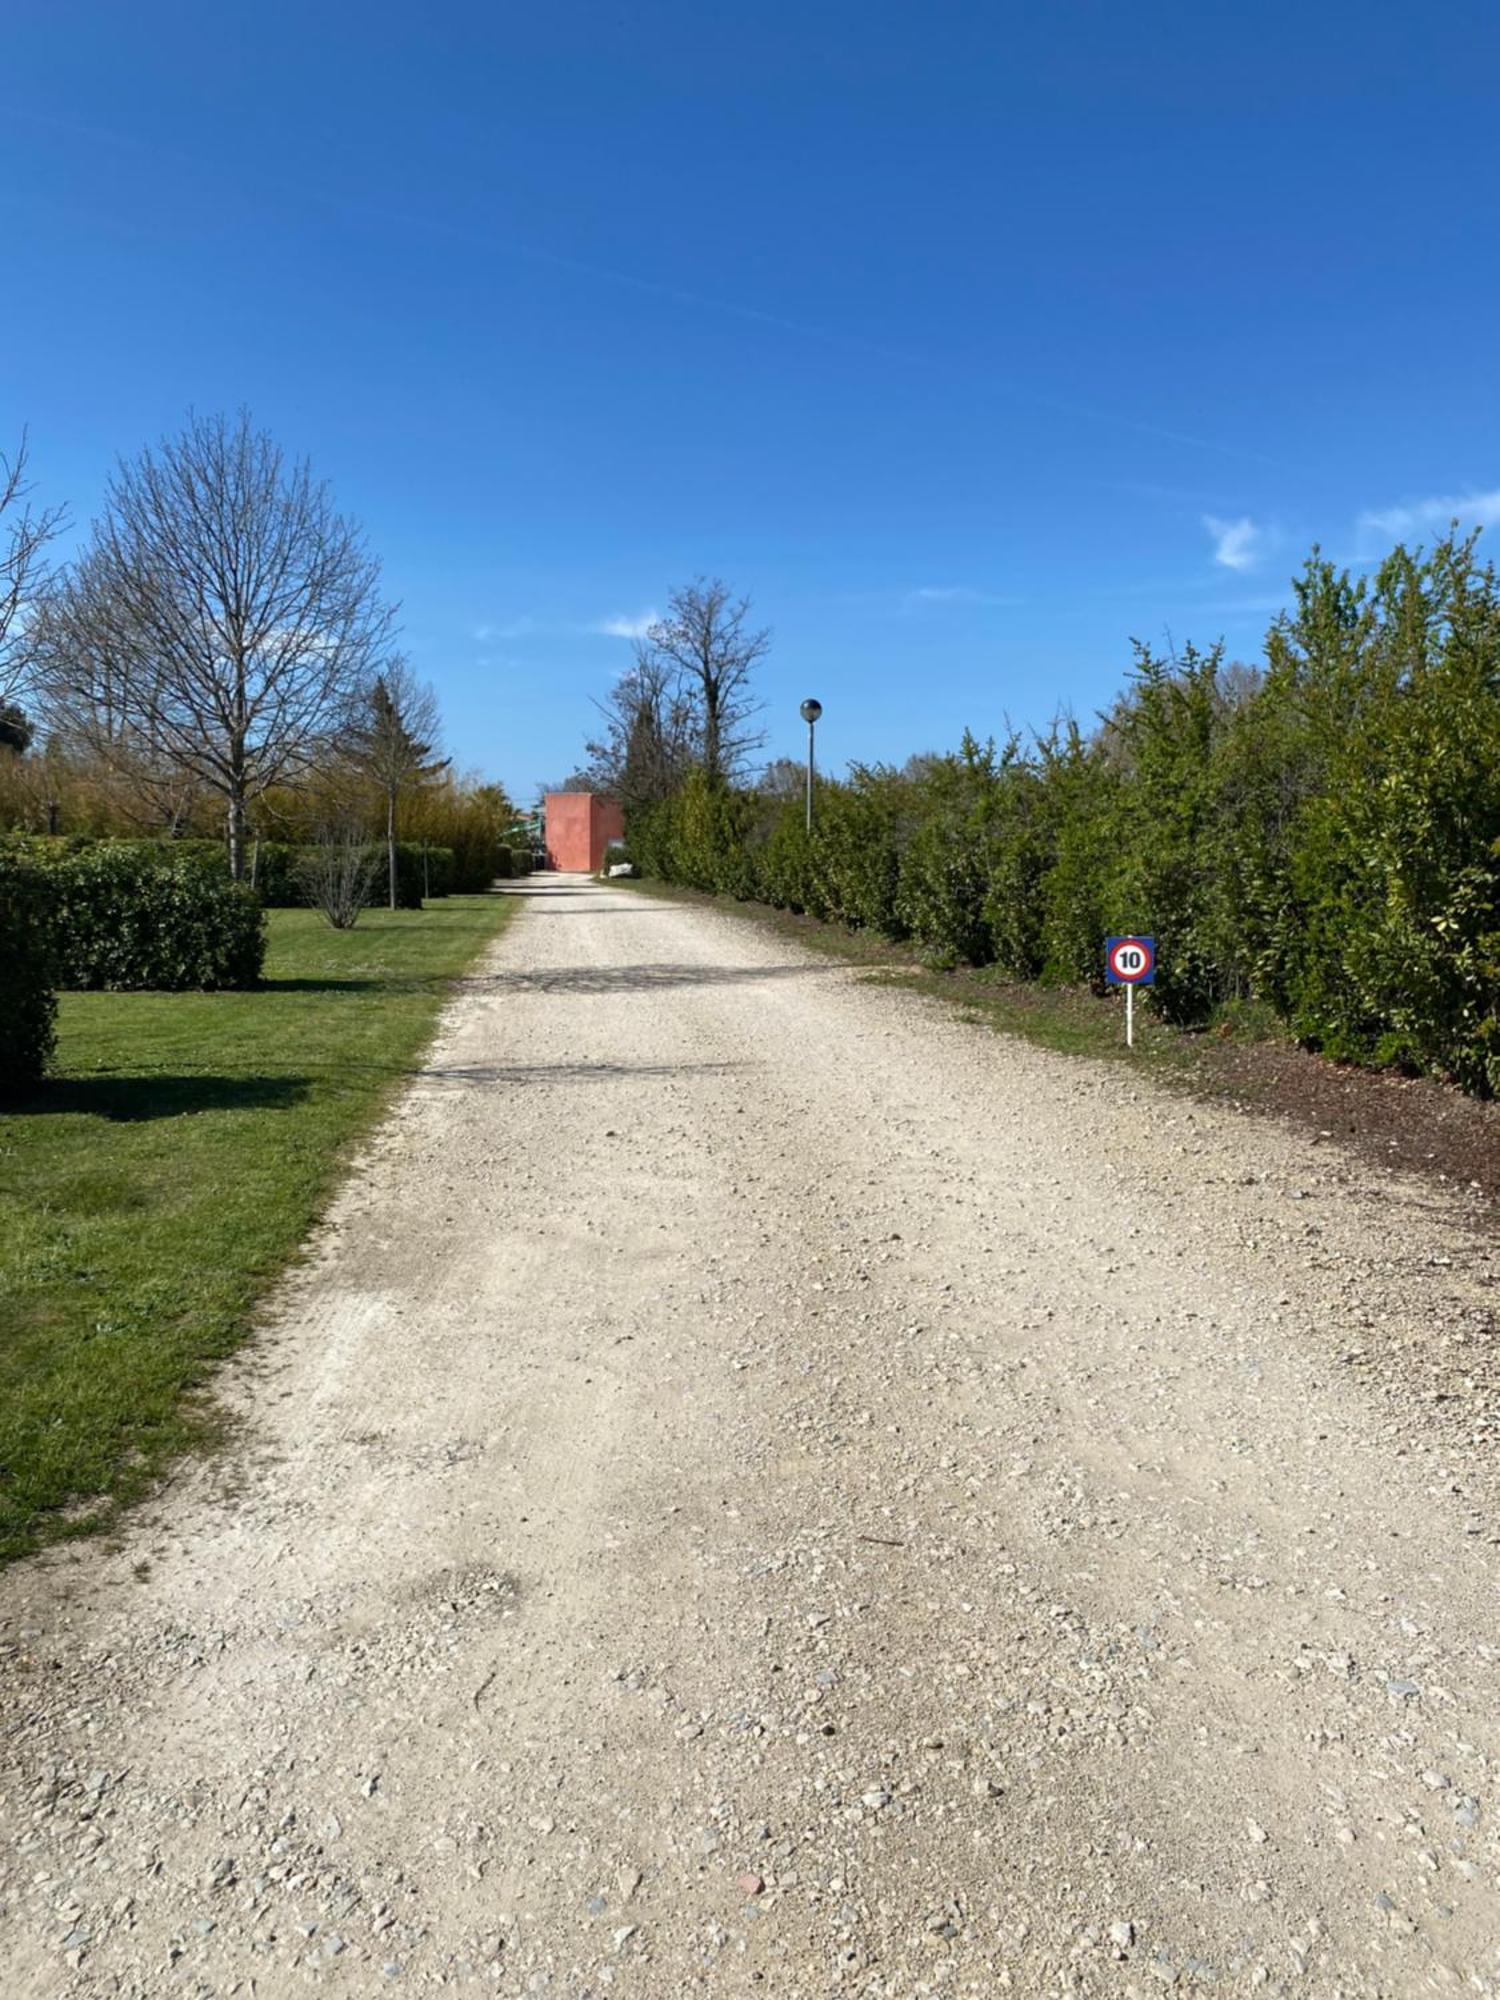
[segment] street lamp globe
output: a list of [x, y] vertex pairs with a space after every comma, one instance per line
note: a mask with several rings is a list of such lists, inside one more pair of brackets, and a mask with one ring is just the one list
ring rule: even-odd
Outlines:
[[805, 820], [807, 835], [811, 837], [813, 829], [814, 775], [814, 743], [815, 725], [822, 713], [822, 704], [814, 698], [808, 698], [800, 704], [800, 713], [808, 728], [808, 746], [806, 771]]

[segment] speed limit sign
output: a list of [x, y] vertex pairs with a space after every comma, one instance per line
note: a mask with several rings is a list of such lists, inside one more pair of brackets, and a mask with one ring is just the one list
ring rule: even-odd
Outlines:
[[1105, 941], [1105, 977], [1109, 984], [1125, 986], [1126, 992], [1126, 1047], [1133, 1047], [1133, 995], [1136, 987], [1154, 984], [1156, 971], [1156, 951], [1154, 937], [1128, 935], [1107, 937]]
[[1108, 937], [1105, 944], [1105, 973], [1108, 983], [1130, 986], [1154, 984], [1156, 955], [1154, 937], [1132, 935]]

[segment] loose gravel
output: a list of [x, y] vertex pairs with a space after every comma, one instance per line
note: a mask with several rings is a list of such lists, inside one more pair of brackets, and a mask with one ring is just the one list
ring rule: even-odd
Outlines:
[[540, 878], [344, 1193], [251, 1351], [220, 1383], [242, 1423], [234, 1450], [174, 1481], [114, 1545], [64, 1546], [0, 1579], [0, 1989], [8, 1996], [386, 1994], [826, 1996], [1500, 1994], [1500, 1739], [1494, 1253], [1475, 1199], [1383, 1173], [1340, 1149], [993, 1035], [725, 916], [567, 878]]

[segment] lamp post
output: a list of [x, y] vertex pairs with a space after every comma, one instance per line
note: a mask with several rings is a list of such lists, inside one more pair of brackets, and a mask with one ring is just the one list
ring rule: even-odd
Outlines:
[[808, 726], [808, 746], [806, 776], [806, 829], [810, 838], [813, 825], [814, 752], [814, 736], [815, 726], [822, 713], [822, 704], [814, 698], [808, 698], [801, 703], [800, 713]]

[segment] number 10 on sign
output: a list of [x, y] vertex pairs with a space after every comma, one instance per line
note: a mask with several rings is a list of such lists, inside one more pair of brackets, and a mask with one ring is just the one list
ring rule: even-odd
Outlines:
[[1107, 937], [1105, 941], [1105, 976], [1108, 984], [1124, 986], [1126, 993], [1126, 1038], [1128, 1047], [1133, 1047], [1133, 992], [1136, 987], [1155, 983], [1156, 951], [1154, 937], [1129, 935]]

